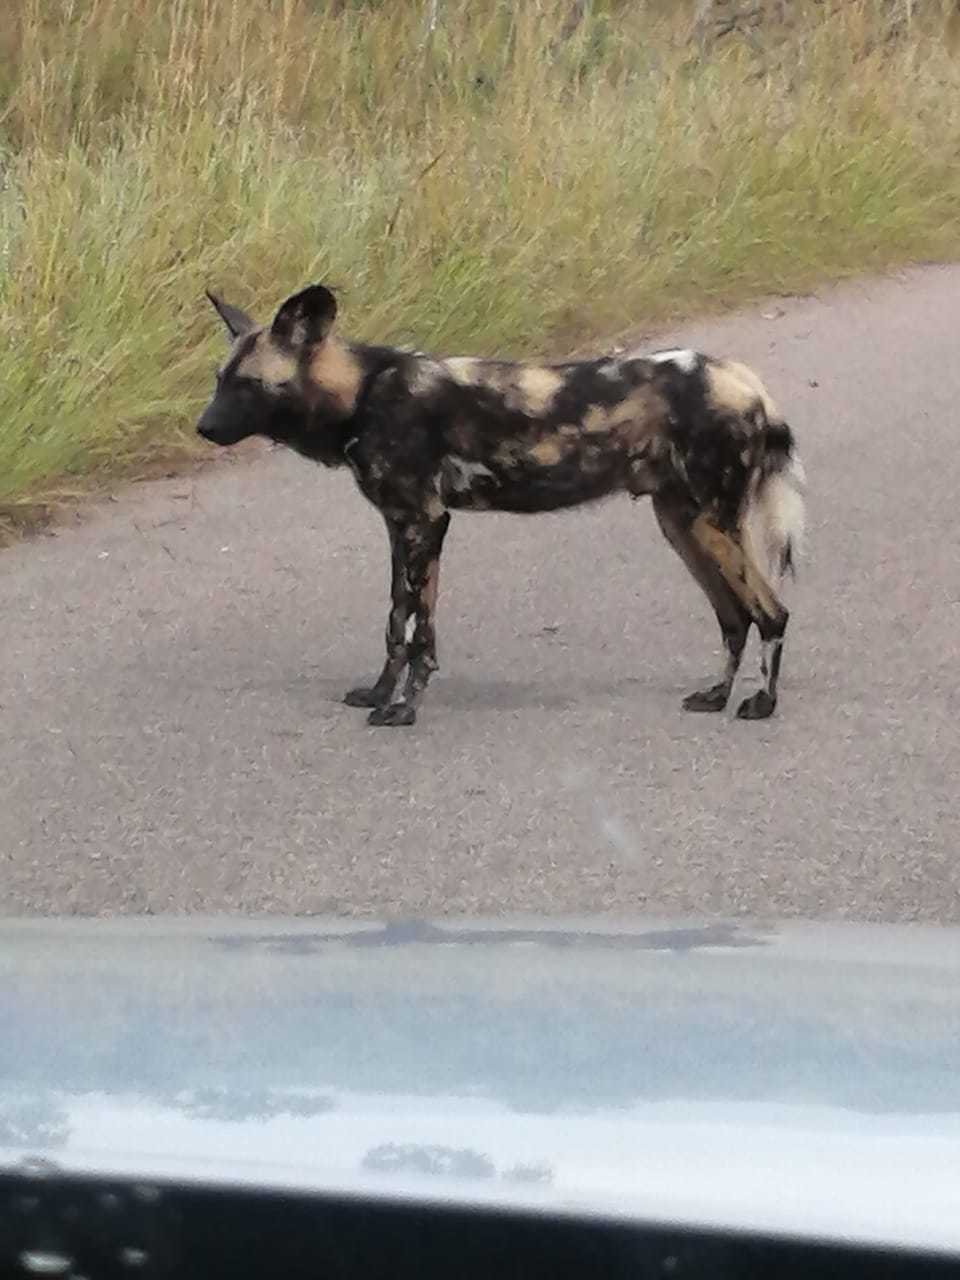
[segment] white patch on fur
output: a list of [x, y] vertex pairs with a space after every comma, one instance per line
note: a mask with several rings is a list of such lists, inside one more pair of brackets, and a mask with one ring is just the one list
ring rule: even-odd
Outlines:
[[669, 349], [652, 353], [646, 358], [655, 363], [672, 363], [683, 372], [688, 373], [693, 372], [699, 361], [699, 356], [697, 352], [691, 349]]
[[358, 464], [351, 454], [353, 450], [359, 442], [359, 437], [352, 437], [345, 443], [343, 451], [346, 462], [355, 476], [359, 476]]
[[428, 359], [420, 359], [410, 383], [410, 388], [413, 394], [418, 395], [426, 394], [436, 386], [442, 375], [442, 367], [439, 362], [432, 361]]
[[765, 683], [768, 679], [770, 674], [772, 660], [775, 647], [782, 646], [782, 639], [774, 640], [761, 640], [761, 673]]
[[477, 385], [483, 381], [482, 372], [482, 361], [474, 357], [454, 357], [443, 360], [443, 365], [446, 371], [453, 380], [461, 385], [470, 386]]
[[407, 644], [411, 643], [415, 635], [417, 623], [417, 616], [415, 612], [408, 617], [405, 626], [405, 640]]
[[493, 472], [483, 464], [453, 454], [449, 454], [444, 461], [442, 476], [445, 486], [457, 493], [469, 493], [478, 478], [489, 479], [495, 479]]
[[770, 581], [777, 583], [784, 577], [781, 569], [784, 553], [789, 549], [791, 561], [795, 564], [803, 555], [805, 526], [805, 509], [804, 494], [806, 479], [802, 463], [797, 455], [793, 453], [784, 469], [769, 476], [762, 482], [747, 511], [746, 529], [754, 554]]
[[800, 494], [805, 493], [807, 482], [805, 469], [799, 455], [795, 451], [791, 456], [787, 470], [785, 474], [793, 488]]

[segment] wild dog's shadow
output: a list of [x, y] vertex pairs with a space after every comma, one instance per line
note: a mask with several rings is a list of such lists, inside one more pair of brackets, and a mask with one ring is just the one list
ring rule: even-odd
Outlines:
[[[476, 711], [563, 711], [607, 701], [614, 703], [624, 700], [634, 701], [645, 696], [652, 700], [677, 699], [689, 688], [651, 676], [628, 676], [605, 678], [578, 677], [506, 680], [477, 678], [461, 675], [446, 676], [438, 674], [431, 683], [424, 699], [424, 708], [441, 708], [453, 712]], [[293, 674], [242, 681], [240, 687], [295, 695], [298, 703], [341, 704], [347, 690], [361, 684], [373, 682], [376, 672], [363, 669], [335, 676], [326, 671], [306, 667]]]
[[[639, 700], [676, 702], [695, 685], [696, 675], [686, 683], [657, 678], [656, 674], [602, 678], [579, 677], [506, 680], [476, 678], [460, 675], [443, 676], [438, 674], [431, 683], [424, 699], [424, 708], [444, 709], [456, 713], [468, 711], [561, 711], [588, 707], [599, 702], [634, 704]], [[294, 695], [299, 705], [341, 704], [347, 690], [363, 683], [373, 683], [376, 673], [361, 670], [336, 676], [307, 667], [294, 673], [243, 680], [228, 687], [233, 693], [238, 689]], [[742, 676], [737, 687], [752, 688], [758, 681]]]
[[[608, 697], [635, 696], [646, 684], [642, 679], [633, 676], [606, 681], [584, 680], [553, 681], [476, 679], [460, 676], [438, 677], [431, 684], [424, 700], [424, 707], [442, 708], [454, 712], [477, 711], [519, 711], [536, 710], [559, 711], [587, 705]], [[335, 701], [340, 701], [349, 681], [342, 687], [329, 680], [323, 680], [323, 689]]]
[[[438, 676], [431, 684], [424, 700], [424, 706], [443, 708], [453, 711], [502, 710], [561, 710], [570, 708], [592, 696], [583, 688], [572, 685], [552, 687], [548, 682], [480, 680], [465, 679], [461, 677], [442, 678]], [[280, 681], [287, 692], [295, 692], [299, 699], [305, 695], [313, 700], [329, 703], [341, 703], [347, 690], [365, 682], [373, 684], [375, 673], [356, 672], [353, 677], [338, 678], [298, 673], [294, 678]]]

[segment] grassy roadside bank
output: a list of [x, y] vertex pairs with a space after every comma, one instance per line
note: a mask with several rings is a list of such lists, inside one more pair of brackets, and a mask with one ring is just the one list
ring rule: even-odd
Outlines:
[[345, 329], [356, 336], [466, 352], [559, 352], [596, 335], [906, 261], [960, 254], [960, 72], [943, 43], [946, 4], [909, 5], [909, 22], [881, 0], [791, 6], [791, 26], [775, 23], [704, 43], [690, 40], [692, 6], [595, 2], [572, 32], [565, 32], [570, 0], [440, 0], [423, 3], [299, 0], [243, 5], [224, 0], [11, 0], [0, 36], [0, 529], [35, 519], [57, 496], [194, 451], [191, 429], [223, 342], [201, 294], [208, 283], [262, 315], [279, 296], [313, 278], [341, 284]]

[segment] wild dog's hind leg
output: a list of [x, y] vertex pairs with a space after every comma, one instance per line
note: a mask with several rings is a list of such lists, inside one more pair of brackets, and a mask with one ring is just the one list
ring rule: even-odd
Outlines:
[[757, 625], [761, 637], [763, 686], [741, 704], [737, 712], [738, 718], [759, 719], [769, 717], [776, 707], [783, 644], [789, 613], [756, 563], [739, 530], [724, 530], [702, 513], [694, 521], [692, 532], [697, 542], [715, 562], [724, 579]]
[[401, 697], [372, 711], [369, 717], [369, 724], [396, 726], [414, 724], [417, 707], [433, 673], [437, 668], [435, 618], [441, 550], [450, 520], [449, 514], [445, 512], [434, 519], [419, 519], [403, 526], [399, 531], [398, 540], [406, 576], [408, 609], [405, 625], [405, 649], [407, 676]]
[[352, 689], [345, 695], [344, 702], [349, 706], [378, 708], [389, 704], [407, 661], [406, 630], [409, 608], [409, 585], [401, 529], [387, 519], [387, 530], [390, 542], [392, 563], [391, 604], [386, 630], [386, 661], [379, 677], [372, 686], [362, 686]]
[[727, 706], [746, 643], [752, 619], [750, 614], [726, 582], [716, 562], [693, 537], [692, 526], [697, 514], [696, 507], [677, 493], [662, 492], [653, 496], [654, 511], [661, 531], [681, 558], [712, 604], [720, 627], [726, 658], [721, 678], [709, 687], [693, 692], [684, 699], [683, 705], [686, 710], [698, 712], [720, 712]]

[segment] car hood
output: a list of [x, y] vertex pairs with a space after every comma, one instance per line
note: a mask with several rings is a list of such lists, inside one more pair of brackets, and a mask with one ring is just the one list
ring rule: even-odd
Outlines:
[[61, 1170], [487, 1205], [960, 1251], [960, 931], [919, 927], [585, 920], [358, 923], [224, 918], [220, 920], [10, 921], [0, 924], [0, 1167], [41, 1160]]

